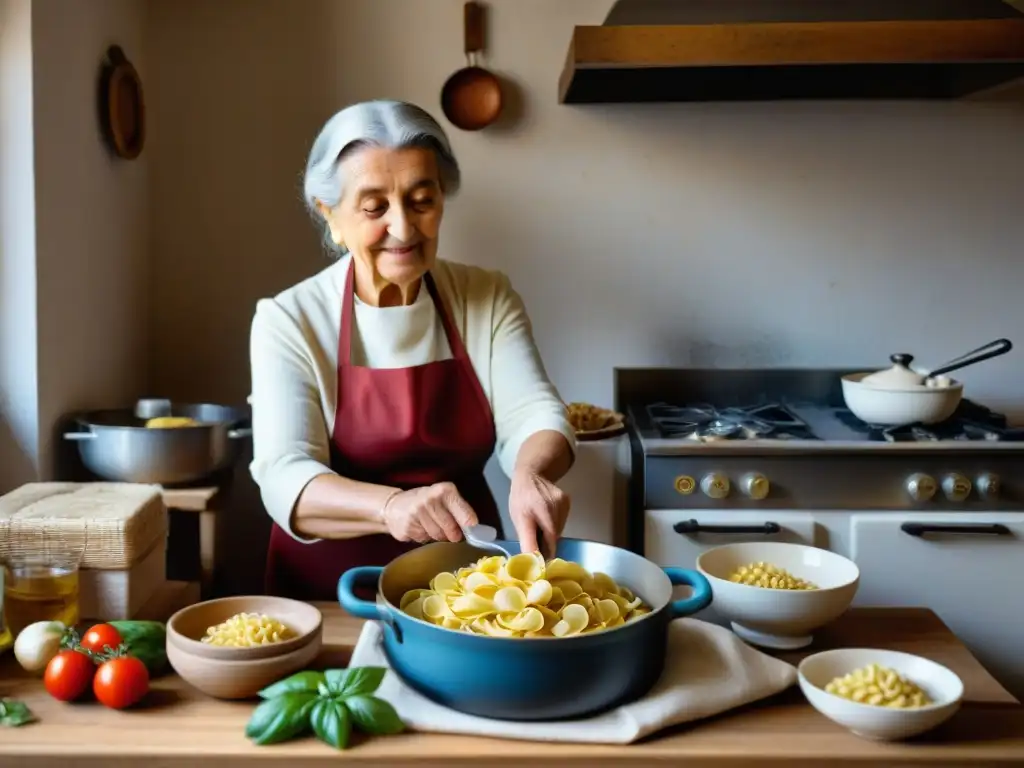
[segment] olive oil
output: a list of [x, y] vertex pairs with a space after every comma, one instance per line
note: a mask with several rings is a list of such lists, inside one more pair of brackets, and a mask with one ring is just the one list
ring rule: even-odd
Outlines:
[[38, 621], [57, 620], [70, 627], [79, 621], [79, 572], [77, 567], [46, 564], [19, 564], [14, 566], [8, 565], [4, 574], [3, 597], [4, 625], [13, 638], [28, 625]]

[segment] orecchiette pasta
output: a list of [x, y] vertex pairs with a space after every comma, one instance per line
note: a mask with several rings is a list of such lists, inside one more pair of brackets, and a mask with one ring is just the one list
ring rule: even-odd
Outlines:
[[201, 641], [212, 645], [230, 647], [253, 647], [292, 639], [296, 635], [290, 628], [281, 622], [264, 614], [250, 613], [239, 613], [218, 624], [207, 629]]
[[811, 590], [818, 589], [816, 585], [795, 576], [783, 569], [765, 562], [756, 562], [737, 568], [729, 577], [730, 582], [756, 587], [787, 590]]
[[614, 628], [650, 612], [649, 608], [627, 588], [619, 585], [608, 574], [587, 572], [581, 565], [558, 558], [545, 562], [540, 554], [520, 554], [512, 557], [488, 556], [453, 573], [443, 572], [434, 577], [427, 588], [410, 590], [401, 597], [400, 607], [406, 614], [446, 628], [499, 637], [564, 637]]
[[860, 703], [891, 708], [915, 708], [929, 705], [933, 702], [924, 691], [895, 671], [876, 664], [871, 664], [841, 677], [837, 677], [825, 686], [826, 692]]

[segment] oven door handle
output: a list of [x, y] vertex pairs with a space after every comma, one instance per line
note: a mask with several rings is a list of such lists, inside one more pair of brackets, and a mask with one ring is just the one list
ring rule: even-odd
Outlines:
[[694, 519], [677, 522], [673, 527], [676, 532], [682, 535], [688, 535], [702, 533], [733, 534], [750, 534], [773, 535], [780, 533], [782, 529], [780, 525], [770, 521], [760, 525], [713, 525], [703, 524]]
[[901, 530], [908, 535], [920, 538], [928, 534], [962, 534], [1008, 536], [1012, 535], [1011, 531], [1005, 524], [939, 524], [906, 522], [901, 525]]

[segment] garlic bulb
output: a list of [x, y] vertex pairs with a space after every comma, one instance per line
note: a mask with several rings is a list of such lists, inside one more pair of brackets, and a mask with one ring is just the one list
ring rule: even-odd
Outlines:
[[25, 627], [17, 636], [13, 650], [18, 663], [28, 672], [40, 672], [44, 670], [52, 658], [60, 651], [61, 643], [67, 628], [64, 624], [58, 621], [39, 621]]

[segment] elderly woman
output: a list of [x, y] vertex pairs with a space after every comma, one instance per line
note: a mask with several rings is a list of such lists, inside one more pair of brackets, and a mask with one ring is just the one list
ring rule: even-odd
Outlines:
[[444, 204], [458, 190], [460, 173], [445, 133], [430, 115], [407, 102], [375, 101], [350, 106], [330, 118], [313, 144], [304, 179], [305, 201], [340, 257], [329, 267], [274, 297], [258, 301], [251, 331], [252, 398], [254, 453], [251, 471], [274, 523], [267, 560], [267, 593], [312, 600], [334, 600], [340, 574], [355, 566], [382, 565], [423, 542], [461, 540], [462, 527], [482, 523], [502, 529], [498, 510], [482, 472], [494, 450], [511, 481], [509, 509], [523, 551], [553, 550], [566, 521], [570, 500], [556, 485], [573, 463], [575, 442], [561, 399], [546, 375], [523, 303], [503, 273], [437, 259]]

